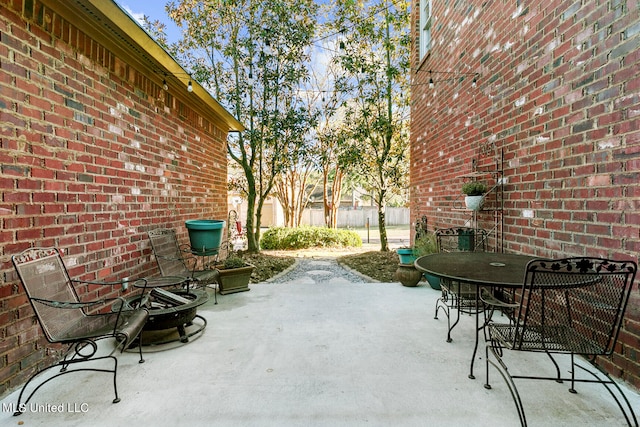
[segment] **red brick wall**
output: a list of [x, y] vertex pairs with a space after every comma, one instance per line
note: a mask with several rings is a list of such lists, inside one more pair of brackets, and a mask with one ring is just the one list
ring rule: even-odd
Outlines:
[[[461, 2], [433, 0], [432, 51], [422, 64], [416, 54], [412, 58], [411, 192], [412, 220], [427, 214], [430, 228], [464, 224], [471, 215], [455, 208], [463, 201], [460, 186], [476, 158], [480, 166], [492, 167], [495, 163], [494, 153], [503, 153], [504, 193], [503, 227], [504, 251], [554, 257], [584, 255], [637, 260], [640, 249], [640, 6], [638, 1], [476, 0]], [[640, 389], [640, 297], [634, 290], [611, 371]], [[493, 228], [494, 215], [487, 212], [479, 214], [479, 226]], [[414, 2], [413, 29], [417, 29], [417, 2]], [[477, 88], [472, 87], [473, 73], [479, 73]], [[430, 75], [436, 83], [432, 90], [428, 86]]]
[[[211, 117], [202, 117], [189, 108], [185, 92], [167, 94], [147, 76], [121, 60], [97, 41], [89, 39], [71, 23], [53, 14], [41, 24], [23, 16], [21, 1], [13, 0], [14, 8], [3, 3], [0, 10], [0, 247], [0, 395], [23, 383], [36, 366], [48, 358], [46, 346], [10, 260], [10, 256], [31, 246], [56, 246], [62, 249], [72, 277], [88, 279], [111, 279], [157, 275], [157, 266], [151, 258], [146, 230], [158, 227], [175, 227], [184, 243], [188, 240], [183, 220], [191, 218], [226, 218], [226, 131], [213, 127]], [[40, 8], [39, 1], [24, 3]], [[27, 10], [26, 16], [42, 16]]]

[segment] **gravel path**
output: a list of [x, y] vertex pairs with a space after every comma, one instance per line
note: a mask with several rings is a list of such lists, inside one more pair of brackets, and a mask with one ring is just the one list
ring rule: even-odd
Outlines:
[[326, 282], [341, 283], [367, 283], [372, 281], [361, 276], [344, 268], [333, 258], [310, 259], [306, 258], [299, 258], [292, 269], [279, 276], [273, 278], [268, 282], [275, 283], [302, 282], [309, 283], [322, 283]]

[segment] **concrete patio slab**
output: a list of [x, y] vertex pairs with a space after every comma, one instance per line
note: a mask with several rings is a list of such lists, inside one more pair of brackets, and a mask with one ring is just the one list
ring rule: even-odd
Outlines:
[[[473, 317], [464, 317], [453, 333], [454, 342], [446, 343], [446, 320], [433, 320], [434, 304], [440, 293], [423, 284], [411, 289], [396, 283], [353, 283], [337, 280], [318, 282], [312, 276], [321, 277], [316, 271], [293, 282], [253, 284], [251, 291], [219, 297], [217, 306], [212, 299], [197, 312], [209, 321], [203, 335], [183, 346], [163, 351], [159, 348], [147, 347], [144, 364], [139, 364], [135, 351], [119, 355], [118, 388], [122, 401], [114, 405], [110, 376], [101, 373], [75, 373], [53, 381], [37, 392], [25, 413], [15, 418], [11, 414], [17, 391], [2, 400], [1, 426], [54, 426], [280, 426], [518, 426], [518, 416], [506, 385], [494, 370], [492, 374], [492, 391], [484, 388], [484, 350], [476, 362], [476, 380], [467, 379], [473, 343]], [[601, 385], [580, 385], [578, 394], [569, 394], [566, 384], [530, 381], [519, 383], [530, 426], [626, 426], [616, 405]], [[526, 366], [535, 370], [547, 363], [544, 357], [513, 355], [514, 366]], [[640, 394], [628, 392], [633, 405], [640, 409]]]

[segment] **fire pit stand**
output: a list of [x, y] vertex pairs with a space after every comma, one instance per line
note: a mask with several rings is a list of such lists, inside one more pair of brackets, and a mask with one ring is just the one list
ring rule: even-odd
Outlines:
[[[187, 282], [188, 278], [173, 276], [164, 277], [147, 279], [145, 284], [141, 283], [134, 286], [144, 289], [142, 293], [127, 299], [128, 304], [135, 306], [144, 305], [149, 311], [149, 317], [142, 331], [162, 331], [177, 328], [179, 338], [160, 339], [146, 344], [143, 339], [143, 345], [159, 345], [179, 341], [183, 343], [188, 343], [190, 338], [200, 333], [205, 329], [207, 322], [204, 317], [197, 315], [197, 307], [208, 302], [209, 296], [205, 290], [175, 287]], [[193, 322], [197, 318], [198, 324]]]

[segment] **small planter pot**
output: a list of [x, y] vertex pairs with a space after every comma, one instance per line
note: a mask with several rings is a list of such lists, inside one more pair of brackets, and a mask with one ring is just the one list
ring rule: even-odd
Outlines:
[[468, 209], [476, 211], [481, 209], [484, 203], [484, 197], [485, 196], [482, 195], [478, 196], [466, 196], [465, 199], [465, 204], [467, 208]]
[[398, 268], [394, 274], [393, 279], [400, 282], [403, 286], [410, 287], [416, 287], [422, 277], [422, 273], [416, 269], [413, 264], [399, 264]]
[[475, 251], [475, 232], [471, 230], [467, 232], [460, 231], [460, 233], [458, 236], [458, 251]]
[[241, 292], [250, 290], [249, 286], [251, 275], [254, 269], [254, 265], [246, 265], [245, 267], [233, 268], [227, 268], [217, 267], [216, 269], [218, 273], [217, 282], [219, 286], [219, 290], [220, 294], [224, 295], [232, 293]]
[[399, 260], [400, 264], [405, 264], [409, 265], [410, 263], [412, 266], [417, 257], [414, 254], [414, 252], [412, 248], [397, 248], [396, 251], [399, 257]]

